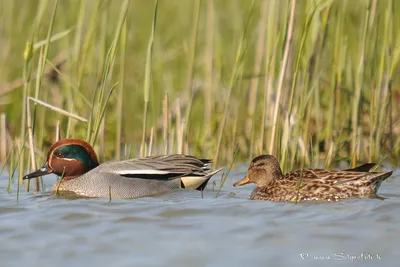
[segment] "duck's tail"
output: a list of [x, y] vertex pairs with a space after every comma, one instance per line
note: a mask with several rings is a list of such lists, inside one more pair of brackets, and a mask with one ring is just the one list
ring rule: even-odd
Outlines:
[[204, 190], [211, 177], [215, 174], [221, 171], [224, 168], [221, 168], [214, 171], [210, 172], [209, 172], [204, 176], [189, 176], [181, 177], [181, 184], [182, 188], [186, 188], [193, 189], [197, 190], [202, 191]]
[[391, 172], [385, 172], [379, 173], [378, 172], [376, 176], [372, 177], [370, 181], [373, 187], [375, 193], [376, 193], [380, 186], [382, 182], [392, 175], [393, 171], [389, 171]]

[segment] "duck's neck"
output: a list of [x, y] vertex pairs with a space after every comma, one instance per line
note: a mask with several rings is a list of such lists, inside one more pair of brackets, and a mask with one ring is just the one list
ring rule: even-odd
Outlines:
[[80, 175], [72, 175], [68, 176], [64, 176], [60, 178], [60, 181], [68, 181], [76, 178], [82, 176]]
[[270, 186], [274, 184], [276, 180], [276, 178], [272, 176], [271, 176], [266, 179], [261, 182], [263, 183], [258, 183], [258, 187], [263, 188], [269, 187]]

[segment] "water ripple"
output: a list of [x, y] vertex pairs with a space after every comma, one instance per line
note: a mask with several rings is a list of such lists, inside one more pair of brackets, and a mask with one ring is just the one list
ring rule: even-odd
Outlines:
[[[398, 251], [400, 236], [400, 172], [396, 171], [394, 178], [383, 184], [380, 193], [386, 200], [361, 199], [329, 204], [310, 204], [276, 203], [264, 201], [249, 201], [249, 196], [254, 186], [234, 188], [230, 184], [242, 177], [243, 173], [232, 174], [216, 199], [216, 191], [208, 190], [202, 195], [196, 191], [175, 192], [157, 197], [151, 197], [132, 200], [83, 199], [68, 200], [51, 196], [47, 193], [34, 196], [30, 193], [21, 192], [17, 203], [16, 194], [0, 193], [0, 236], [2, 243], [0, 250], [1, 266], [55, 266], [92, 266], [261, 266], [320, 266], [324, 265], [337, 266], [341, 265], [358, 266], [396, 266], [400, 255]], [[380, 255], [380, 260], [349, 261], [350, 257], [363, 254]], [[349, 257], [341, 262], [317, 260], [335, 254]], [[6, 180], [0, 180], [0, 188], [6, 188]], [[301, 255], [308, 255], [308, 259], [302, 259]]]

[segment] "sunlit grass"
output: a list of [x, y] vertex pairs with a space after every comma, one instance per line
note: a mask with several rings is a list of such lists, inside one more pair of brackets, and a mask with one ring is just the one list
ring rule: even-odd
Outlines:
[[[214, 165], [224, 165], [236, 158], [236, 162], [246, 162], [260, 153], [272, 153], [279, 159], [284, 171], [301, 166], [330, 166], [345, 159], [351, 165], [368, 161], [379, 161], [386, 157], [394, 163], [399, 160], [400, 124], [399, 114], [400, 88], [399, 67], [400, 49], [400, 5], [395, 1], [360, 0], [356, 7], [348, 1], [313, 0], [253, 1], [206, 0], [184, 1], [177, 0], [165, 1], [94, 1], [17, 0], [0, 2], [0, 44], [2, 48], [0, 66], [0, 112], [6, 113], [7, 142], [7, 164], [11, 173], [16, 169], [21, 183], [23, 174], [45, 159], [35, 151], [46, 151], [54, 141], [58, 121], [61, 138], [70, 137], [87, 139], [94, 147], [102, 160], [117, 159], [151, 154], [174, 153], [187, 153], [214, 159]], [[66, 114], [87, 118], [89, 122], [81, 122]]]

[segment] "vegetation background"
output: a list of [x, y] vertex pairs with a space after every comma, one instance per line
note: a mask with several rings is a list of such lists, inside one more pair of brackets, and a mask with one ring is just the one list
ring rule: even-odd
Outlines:
[[257, 154], [270, 153], [278, 157], [284, 170], [300, 166], [327, 166], [345, 160], [354, 165], [360, 162], [389, 160], [395, 165], [399, 162], [400, 102], [400, 1], [392, 0], [161, 0], [112, 0], [67, 1], [45, 0], [2, 0], [0, 4], [0, 137], [2, 162], [21, 177], [27, 169], [34, 169], [44, 162], [47, 149], [58, 138], [72, 137], [85, 139], [92, 144], [102, 161], [158, 153], [188, 153], [213, 159], [216, 166], [232, 162], [247, 162]]

